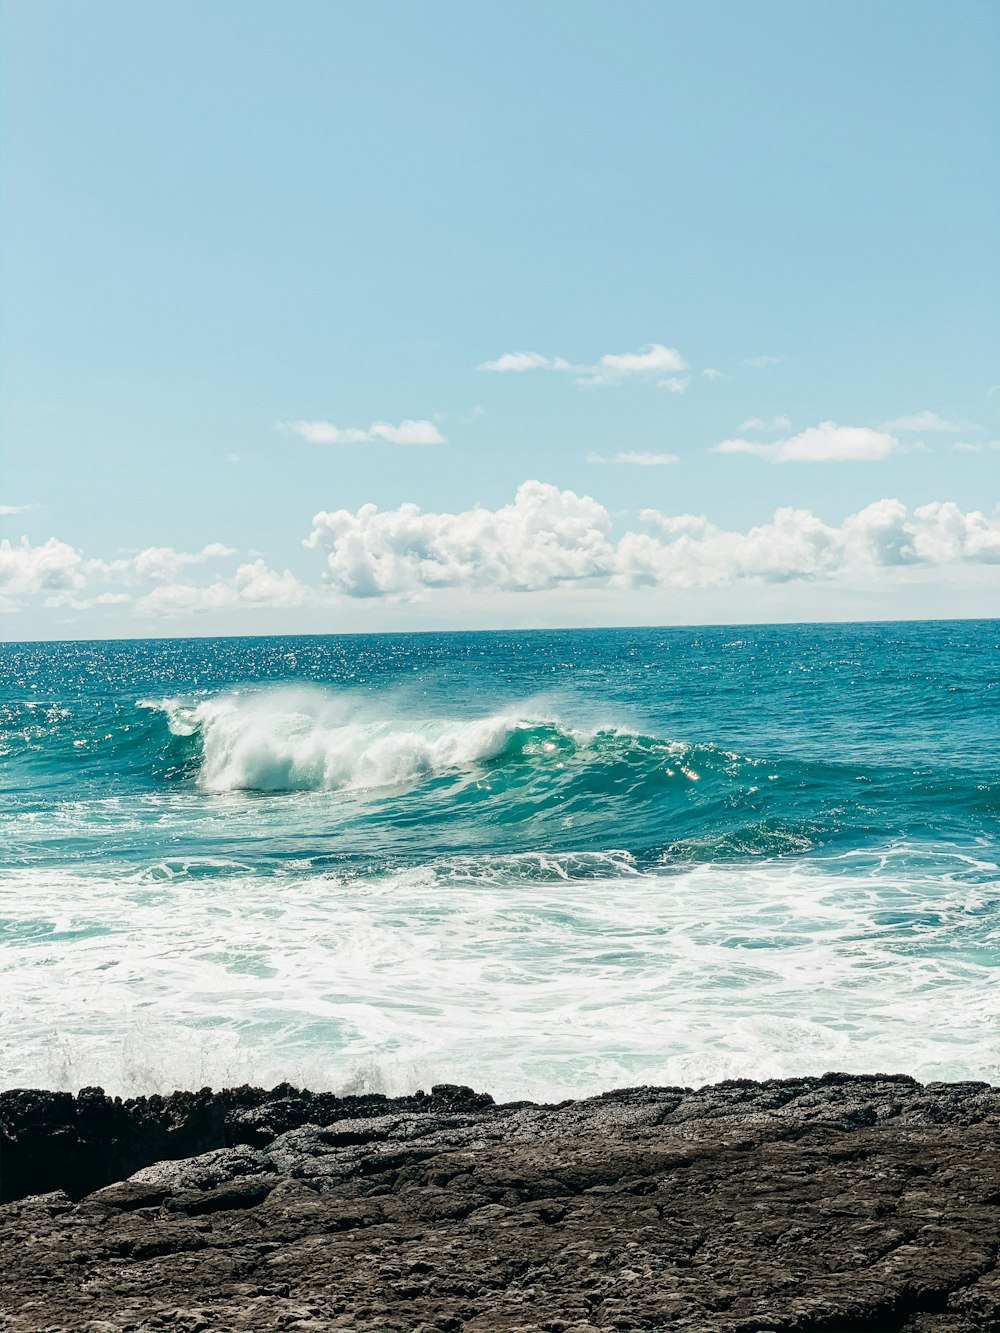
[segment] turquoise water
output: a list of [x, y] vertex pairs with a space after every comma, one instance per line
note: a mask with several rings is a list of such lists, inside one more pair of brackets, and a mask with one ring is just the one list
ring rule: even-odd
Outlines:
[[247, 1081], [397, 1092], [443, 1080], [469, 1082], [503, 1096], [564, 1097], [633, 1082], [696, 1083], [724, 1077], [890, 1068], [933, 1077], [1000, 1077], [1000, 621], [909, 624], [15, 644], [3, 647], [3, 937], [6, 1036], [4, 1082], [131, 1092]]

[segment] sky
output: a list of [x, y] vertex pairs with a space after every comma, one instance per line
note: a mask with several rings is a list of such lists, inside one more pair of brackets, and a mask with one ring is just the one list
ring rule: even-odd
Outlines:
[[832, 0], [536, 1], [492, 6], [457, 0], [168, 0], [6, 0], [3, 17], [2, 458], [0, 590], [6, 639], [998, 616], [1000, 611], [1000, 264], [997, 247], [1000, 9], [992, 0]]

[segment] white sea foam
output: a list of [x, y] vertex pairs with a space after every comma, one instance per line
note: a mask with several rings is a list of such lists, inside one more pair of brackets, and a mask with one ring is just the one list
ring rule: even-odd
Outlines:
[[640, 874], [625, 853], [592, 854], [588, 861], [552, 856], [447, 859], [409, 871], [355, 878], [321, 876], [305, 867], [267, 876], [194, 860], [147, 867], [123, 880], [84, 871], [28, 870], [8, 874], [3, 890], [9, 948], [5, 982], [9, 1031], [5, 1084], [72, 1088], [98, 1082], [117, 1094], [290, 1078], [319, 1087], [405, 1091], [443, 1079], [469, 1083], [503, 1097], [557, 1098], [642, 1082], [695, 1084], [729, 1076], [791, 1076], [831, 1069], [907, 1071], [923, 1078], [999, 1078], [1000, 987], [996, 983], [1000, 881], [995, 866], [896, 849], [827, 861], [774, 862], [748, 867], [706, 865], [674, 874]]
[[506, 713], [469, 721], [412, 719], [403, 715], [373, 719], [360, 714], [357, 705], [326, 691], [297, 687], [246, 693], [227, 693], [196, 701], [179, 699], [141, 700], [139, 706], [164, 711], [172, 734], [199, 737], [202, 753], [198, 782], [204, 789], [217, 792], [366, 789], [408, 785], [428, 776], [481, 763], [499, 755], [517, 727], [532, 725], [538, 720]]

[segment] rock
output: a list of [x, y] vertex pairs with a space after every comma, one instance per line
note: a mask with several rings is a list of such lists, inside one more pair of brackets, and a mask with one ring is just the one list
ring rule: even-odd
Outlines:
[[494, 1104], [490, 1096], [459, 1085], [436, 1085], [431, 1092], [391, 1100], [379, 1094], [342, 1097], [331, 1094], [315, 1094], [283, 1084], [270, 1091], [246, 1086], [214, 1093], [211, 1089], [123, 1100], [106, 1096], [101, 1088], [83, 1088], [79, 1094], [20, 1088], [0, 1093], [0, 1159], [5, 1164], [0, 1179], [0, 1203], [60, 1188], [75, 1199], [126, 1177], [145, 1166], [238, 1145], [265, 1146], [283, 1133], [308, 1124], [328, 1125], [337, 1120], [361, 1120], [413, 1112], [419, 1115], [470, 1113], [481, 1114]]
[[130, 1179], [130, 1185], [174, 1193], [183, 1190], [205, 1190], [234, 1180], [240, 1177], [260, 1174], [273, 1169], [268, 1158], [261, 1152], [241, 1147], [218, 1149], [191, 1158], [157, 1163], [139, 1170]]
[[[578, 1331], [620, 1329], [710, 1333], [1000, 1333], [1000, 1091], [981, 1084], [922, 1085], [902, 1076], [834, 1074], [819, 1079], [732, 1081], [704, 1089], [626, 1089], [558, 1106], [500, 1105], [468, 1089], [443, 1087], [409, 1098], [340, 1098], [290, 1089], [207, 1091], [119, 1104], [90, 1089], [78, 1098], [40, 1092], [4, 1094], [7, 1141], [25, 1159], [4, 1164], [16, 1187], [42, 1190], [0, 1208], [5, 1274], [0, 1329], [15, 1333], [44, 1328], [118, 1330], [386, 1329]], [[195, 1142], [198, 1152], [133, 1166], [126, 1179], [80, 1184], [121, 1170], [161, 1143]], [[48, 1132], [66, 1149], [47, 1162], [42, 1148]]]

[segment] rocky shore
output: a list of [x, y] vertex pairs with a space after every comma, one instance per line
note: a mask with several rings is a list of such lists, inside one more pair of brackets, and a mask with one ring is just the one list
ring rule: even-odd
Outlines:
[[449, 1085], [402, 1099], [312, 1094], [289, 1087], [185, 1093], [121, 1102], [90, 1088], [77, 1095], [22, 1090], [2, 1093], [3, 1275], [0, 1328], [7, 1330], [324, 1330], [672, 1330], [709, 1333], [1000, 1333], [1000, 1091], [983, 1084], [919, 1084], [905, 1076], [836, 1076], [768, 1082], [733, 1081], [702, 1089], [637, 1088], [555, 1106], [495, 1104], [489, 1096]]

